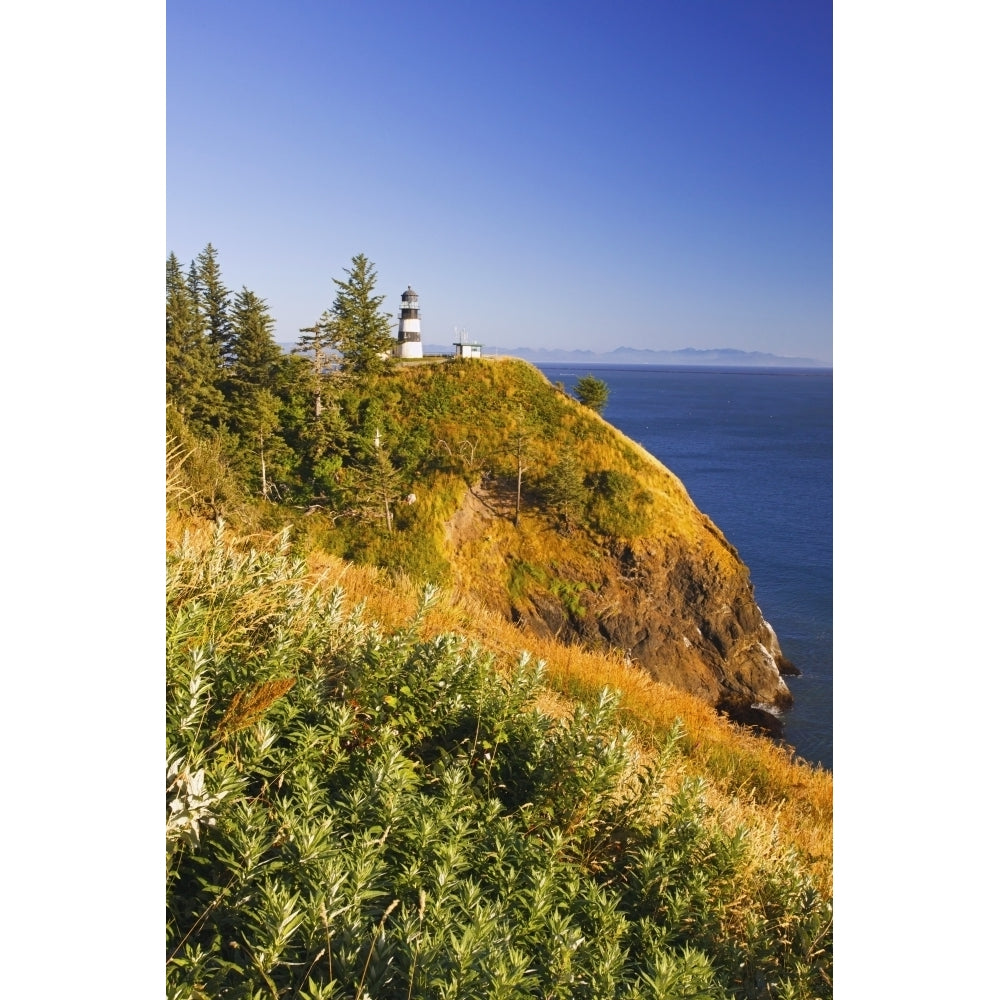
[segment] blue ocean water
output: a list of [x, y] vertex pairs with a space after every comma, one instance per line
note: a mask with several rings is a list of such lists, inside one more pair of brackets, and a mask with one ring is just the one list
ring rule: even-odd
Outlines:
[[695, 503], [719, 526], [749, 568], [757, 602], [777, 634], [784, 654], [802, 671], [802, 676], [786, 678], [796, 703], [786, 713], [784, 738], [802, 758], [832, 770], [832, 369], [752, 369], [546, 364], [538, 366], [552, 382], [562, 382], [570, 392], [581, 375], [591, 374], [607, 383], [611, 392], [603, 416], [665, 464], [681, 479]]

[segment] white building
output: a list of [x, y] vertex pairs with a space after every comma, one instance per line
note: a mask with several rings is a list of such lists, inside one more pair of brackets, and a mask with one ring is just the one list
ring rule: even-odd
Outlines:
[[478, 343], [455, 342], [453, 346], [456, 348], [454, 356], [457, 358], [482, 358], [482, 345]]
[[401, 358], [423, 358], [420, 325], [420, 320], [418, 304], [418, 295], [409, 285], [407, 289], [402, 295], [402, 304], [399, 315], [399, 324], [396, 351], [396, 355]]
[[459, 335], [459, 341], [452, 343], [455, 348], [454, 356], [456, 359], [469, 358], [482, 358], [482, 345], [474, 342], [468, 342], [465, 329], [459, 331], [456, 326], [456, 331]]

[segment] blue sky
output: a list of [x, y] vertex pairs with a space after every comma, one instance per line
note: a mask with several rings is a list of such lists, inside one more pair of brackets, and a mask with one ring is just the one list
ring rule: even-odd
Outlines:
[[267, 299], [277, 322], [277, 340], [294, 340], [334, 299], [333, 283], [359, 251], [371, 258], [392, 315], [407, 284], [420, 292], [425, 342], [451, 343], [456, 326], [490, 347], [538, 346], [588, 349], [722, 347], [832, 360], [832, 10], [829, 2], [724, 2], [396, 3], [390, 2], [204, 3], [170, 0], [167, 4], [167, 248], [187, 262], [212, 241], [229, 287], [246, 285]]

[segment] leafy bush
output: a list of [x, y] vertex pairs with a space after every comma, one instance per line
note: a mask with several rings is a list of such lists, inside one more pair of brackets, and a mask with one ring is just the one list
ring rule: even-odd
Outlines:
[[654, 497], [630, 473], [609, 469], [587, 475], [586, 484], [591, 491], [590, 501], [587, 508], [587, 515], [594, 529], [602, 534], [619, 537], [629, 537], [640, 535], [649, 530]]
[[166, 463], [168, 482], [168, 499], [176, 507], [211, 519], [240, 511], [246, 500], [246, 491], [232, 471], [228, 463], [230, 445], [224, 432], [199, 437], [191, 432], [183, 417], [168, 406], [167, 415]]
[[678, 728], [655, 760], [644, 763], [609, 691], [561, 723], [534, 708], [544, 683], [544, 667], [525, 656], [509, 671], [453, 634], [421, 638], [421, 619], [436, 597], [430, 587], [413, 623], [389, 634], [345, 604], [341, 592], [309, 585], [285, 538], [262, 552], [229, 543], [221, 526], [204, 552], [185, 542], [169, 556], [167, 584], [167, 995], [172, 998], [547, 997], [668, 998], [830, 997], [830, 910], [792, 854], [760, 859], [742, 831], [726, 832], [709, 810], [697, 780], [667, 796], [663, 775], [682, 736]]

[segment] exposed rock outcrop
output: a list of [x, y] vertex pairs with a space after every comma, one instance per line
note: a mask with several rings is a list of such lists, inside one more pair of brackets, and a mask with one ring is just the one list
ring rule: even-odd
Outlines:
[[782, 709], [793, 701], [781, 673], [797, 672], [782, 654], [775, 632], [765, 620], [754, 598], [748, 570], [733, 552], [639, 543], [620, 545], [614, 555], [622, 571], [603, 580], [599, 599], [585, 628], [597, 628], [611, 645], [624, 649], [655, 678], [699, 696], [741, 721], [762, 725], [775, 718], [767, 709]]
[[518, 533], [503, 514], [504, 498], [471, 489], [457, 513], [445, 525], [445, 540], [460, 571], [457, 584], [536, 633], [621, 649], [656, 679], [692, 693], [741, 722], [780, 732], [779, 711], [793, 702], [782, 675], [799, 673], [783, 656], [777, 637], [755, 601], [748, 569], [716, 526], [689, 501], [692, 527], [683, 535], [598, 540], [579, 531], [567, 539], [553, 529]]

